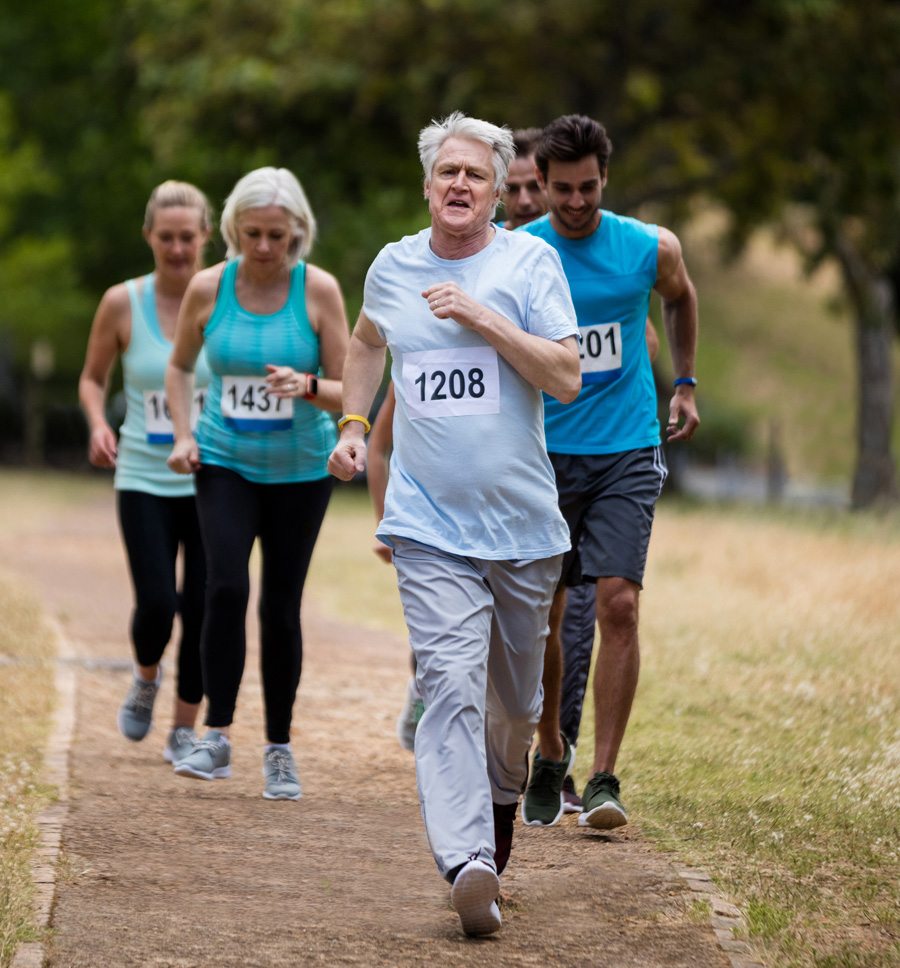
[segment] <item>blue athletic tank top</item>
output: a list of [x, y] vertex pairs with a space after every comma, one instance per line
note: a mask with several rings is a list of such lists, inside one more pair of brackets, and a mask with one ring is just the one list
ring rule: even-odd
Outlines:
[[266, 395], [266, 364], [289, 365], [299, 372], [318, 374], [320, 366], [319, 341], [309, 322], [305, 301], [306, 264], [301, 262], [292, 270], [288, 300], [278, 312], [261, 316], [241, 308], [234, 291], [239, 259], [228, 262], [223, 272], [216, 304], [204, 331], [204, 343], [212, 375], [207, 402], [196, 431], [202, 463], [229, 468], [252, 482], [279, 483], [316, 480], [327, 476], [327, 459], [337, 440], [334, 422], [330, 416], [302, 399], [282, 400]]
[[[162, 335], [156, 311], [154, 274], [149, 274], [140, 281], [132, 279], [125, 282], [131, 308], [131, 332], [128, 347], [122, 355], [123, 378], [126, 403], [126, 417], [120, 429], [114, 484], [115, 489], [139, 491], [165, 497], [191, 496], [194, 492], [193, 478], [173, 473], [166, 464], [174, 439], [164, 392], [164, 374], [173, 345]], [[209, 379], [205, 354], [201, 354], [195, 369], [196, 390], [193, 420], [198, 417]]]
[[589, 455], [612, 453], [659, 445], [655, 387], [646, 345], [646, 323], [650, 294], [657, 277], [658, 227], [604, 210], [597, 231], [582, 239], [567, 239], [553, 231], [548, 215], [516, 229], [540, 236], [558, 251], [568, 280], [578, 319], [583, 388], [574, 402], [565, 405], [545, 394], [545, 428], [548, 452]]

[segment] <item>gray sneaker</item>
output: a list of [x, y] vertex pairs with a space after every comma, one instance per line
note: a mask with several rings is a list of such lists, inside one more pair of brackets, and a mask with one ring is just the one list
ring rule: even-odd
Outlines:
[[295, 762], [292, 753], [288, 750], [277, 748], [264, 752], [263, 773], [265, 780], [264, 798], [272, 800], [282, 799], [297, 800], [302, 797], [301, 786], [297, 774]]
[[198, 738], [193, 728], [184, 726], [177, 726], [170, 730], [163, 754], [166, 761], [176, 764], [186, 757], [193, 750]]
[[209, 730], [204, 737], [195, 743], [190, 753], [176, 764], [174, 772], [179, 775], [207, 780], [230, 777], [230, 745], [217, 730]]
[[152, 725], [152, 713], [155, 700], [159, 688], [160, 676], [157, 682], [146, 682], [135, 675], [130, 689], [124, 701], [118, 710], [117, 719], [118, 729], [123, 736], [133, 741], [141, 741], [149, 732]]

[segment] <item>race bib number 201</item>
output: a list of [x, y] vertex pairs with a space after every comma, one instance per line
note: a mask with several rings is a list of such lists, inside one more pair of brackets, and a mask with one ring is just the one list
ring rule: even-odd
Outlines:
[[617, 380], [621, 375], [623, 363], [621, 331], [621, 322], [607, 322], [585, 326], [580, 326], [578, 332], [582, 379], [583, 384], [600, 383], [608, 383]]
[[491, 347], [469, 347], [456, 349], [421, 351], [402, 355], [402, 376], [409, 419], [433, 418], [500, 413], [499, 370], [496, 350]]
[[270, 396], [264, 378], [256, 376], [223, 376], [222, 383], [221, 409], [226, 425], [240, 431], [265, 432], [291, 429], [293, 410], [293, 400]]

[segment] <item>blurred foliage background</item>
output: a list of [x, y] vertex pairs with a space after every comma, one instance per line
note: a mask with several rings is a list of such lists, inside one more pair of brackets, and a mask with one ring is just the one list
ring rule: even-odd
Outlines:
[[[514, 127], [542, 124], [563, 113], [587, 113], [605, 122], [615, 145], [604, 206], [664, 223], [689, 239], [715, 212], [715, 258], [705, 264], [712, 301], [701, 299], [702, 341], [699, 370], [711, 450], [764, 452], [777, 428], [778, 402], [810, 378], [808, 426], [790, 426], [795, 439], [813, 436], [812, 455], [841, 434], [847, 458], [805, 462], [800, 471], [846, 475], [856, 506], [896, 502], [898, 495], [893, 449], [893, 372], [900, 286], [900, 5], [892, 0], [680, 0], [380, 0], [286, 0], [266, 5], [250, 0], [34, 0], [19, 8], [7, 3], [0, 25], [0, 454], [5, 460], [44, 459], [53, 445], [84, 438], [72, 406], [93, 308], [106, 286], [149, 269], [139, 225], [152, 186], [171, 176], [196, 182], [219, 207], [240, 174], [266, 163], [290, 167], [304, 183], [322, 230], [312, 259], [337, 274], [354, 319], [367, 266], [382, 245], [427, 224], [415, 143], [422, 125], [455, 109]], [[835, 284], [814, 304], [755, 303], [766, 282], [743, 276], [721, 293], [728, 265], [764, 227], [805, 271], [830, 271]], [[778, 353], [800, 354], [781, 365], [740, 369], [758, 341], [775, 339]], [[844, 345], [834, 341], [828, 302], [849, 322]], [[29, 415], [54, 412], [57, 422], [34, 424]], [[827, 408], [840, 399], [840, 423], [829, 422]], [[766, 416], [750, 443], [749, 418]], [[686, 246], [689, 268], [704, 255]], [[790, 256], [774, 248], [769, 267]]]

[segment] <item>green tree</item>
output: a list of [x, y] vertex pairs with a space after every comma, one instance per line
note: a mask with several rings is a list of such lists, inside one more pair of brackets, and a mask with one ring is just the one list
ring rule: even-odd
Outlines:
[[455, 109], [515, 126], [543, 123], [562, 113], [583, 112], [605, 121], [616, 145], [606, 203], [625, 214], [650, 201], [676, 229], [696, 199], [714, 197], [729, 207], [735, 251], [757, 226], [778, 221], [813, 266], [825, 258], [838, 261], [856, 320], [859, 373], [859, 454], [853, 497], [858, 505], [897, 499], [890, 435], [893, 394], [888, 350], [896, 327], [900, 262], [900, 130], [893, 121], [900, 85], [900, 6], [891, 0], [753, 0], [737, 5], [718, 0], [631, 0], [356, 0], [287, 0], [266, 6], [252, 0], [35, 0], [0, 22], [0, 87], [13, 107], [12, 126], [0, 156], [38, 158], [47, 183], [39, 186], [13, 181], [1, 249], [22, 236], [54, 241], [57, 260], [71, 260], [72, 284], [96, 298], [103, 287], [147, 265], [138, 229], [144, 198], [166, 176], [196, 181], [219, 205], [242, 172], [264, 164], [286, 165], [303, 179], [323, 231], [314, 258], [340, 275], [353, 314], [366, 268], [381, 245], [426, 223], [415, 144], [422, 124]]

